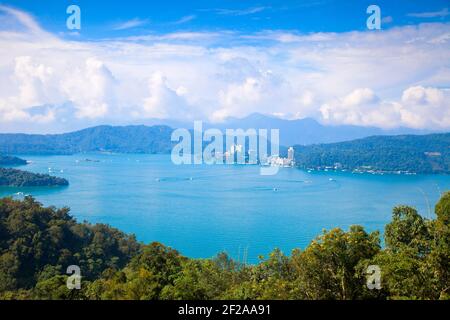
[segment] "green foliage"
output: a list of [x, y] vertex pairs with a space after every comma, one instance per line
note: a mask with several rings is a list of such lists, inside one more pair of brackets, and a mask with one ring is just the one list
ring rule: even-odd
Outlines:
[[430, 299], [449, 298], [448, 293], [450, 286], [450, 267], [449, 226], [449, 222], [447, 218], [450, 214], [449, 193], [446, 193], [436, 206], [437, 220], [427, 220], [421, 217], [414, 208], [403, 206], [394, 208], [392, 222], [387, 225], [385, 235], [386, 249], [374, 258], [372, 263], [380, 265], [383, 271], [383, 287], [390, 297], [396, 299], [410, 298], [415, 299]]
[[358, 264], [362, 261], [373, 258], [380, 250], [379, 240], [379, 236], [378, 232], [367, 234], [361, 226], [352, 226], [347, 233], [338, 228], [324, 233], [315, 240], [302, 252], [296, 252], [293, 256], [296, 272], [298, 274], [299, 298], [312, 299], [357, 299], [363, 297], [363, 290], [365, 281], [365, 277], [358, 272]]
[[435, 299], [439, 298], [439, 291], [435, 285], [434, 270], [430, 268], [429, 259], [418, 256], [415, 248], [407, 248], [394, 252], [388, 249], [381, 252], [372, 260], [370, 264], [379, 265], [382, 271], [382, 282], [383, 294], [393, 299]]
[[416, 253], [422, 255], [427, 253], [431, 250], [430, 245], [431, 236], [429, 231], [429, 227], [426, 220], [422, 218], [415, 209], [407, 206], [399, 206], [394, 208], [392, 222], [385, 226], [385, 239], [387, 248], [395, 252], [400, 251], [404, 248], [414, 249]]
[[296, 151], [295, 155], [297, 165], [304, 168], [312, 168], [330, 166], [340, 163], [344, 169], [352, 170], [364, 167], [369, 167], [375, 170], [391, 172], [402, 171], [406, 171], [418, 173], [450, 173], [450, 150], [448, 147], [450, 144], [450, 133], [443, 134], [386, 136], [375, 136], [351, 141], [328, 144], [322, 144], [306, 146], [295, 146]]
[[437, 218], [435, 222], [434, 233], [435, 238], [433, 250], [431, 257], [433, 268], [435, 270], [439, 285], [440, 293], [440, 298], [445, 299], [450, 299], [450, 192], [446, 192], [441, 198], [435, 207], [435, 211]]
[[[402, 205], [393, 209], [392, 221], [385, 227], [385, 248], [381, 248], [378, 232], [367, 233], [361, 226], [353, 226], [347, 231], [338, 228], [323, 232], [303, 250], [295, 249], [289, 257], [276, 249], [256, 265], [243, 265], [231, 259], [225, 252], [212, 259], [188, 259], [175, 250], [156, 242], [146, 245], [139, 244], [134, 238], [108, 226], [76, 223], [66, 209], [44, 208], [30, 196], [19, 202], [8, 198], [0, 199], [0, 299], [134, 299], [138, 300], [161, 299], [399, 299], [450, 299], [450, 254], [449, 239], [450, 193], [445, 193], [436, 206], [436, 220], [426, 220], [413, 208]], [[82, 273], [82, 290], [69, 290], [66, 285], [66, 267], [73, 264], [80, 265]], [[370, 265], [378, 265], [381, 271], [381, 290], [369, 290], [366, 285], [367, 277], [366, 269]]]
[[161, 299], [186, 299], [190, 300], [213, 299], [220, 299], [224, 297], [224, 293], [232, 286], [235, 281], [235, 275], [237, 271], [237, 264], [224, 253], [218, 255], [215, 259], [184, 260], [181, 271], [176, 273], [173, 282], [165, 287], [161, 295]]
[[45, 186], [66, 186], [70, 183], [66, 179], [52, 176], [45, 174], [38, 174], [20, 170], [0, 168], [0, 186], [26, 187]]
[[139, 252], [140, 244], [136, 242], [134, 236], [129, 236], [117, 230], [101, 224], [95, 225], [77, 223], [69, 214], [68, 208], [58, 209], [51, 207], [45, 208], [31, 197], [27, 197], [22, 201], [16, 201], [9, 198], [0, 199], [0, 292], [34, 288], [39, 283], [47, 281], [65, 273], [66, 269], [69, 265], [79, 265], [82, 269], [83, 276], [86, 280], [95, 279], [107, 268], [119, 269], [124, 267], [129, 260]]
[[67, 276], [57, 275], [48, 279], [39, 281], [36, 285], [32, 292], [32, 299], [41, 300], [77, 300], [84, 299], [84, 295], [83, 291], [75, 290], [69, 290], [66, 284], [67, 280]]

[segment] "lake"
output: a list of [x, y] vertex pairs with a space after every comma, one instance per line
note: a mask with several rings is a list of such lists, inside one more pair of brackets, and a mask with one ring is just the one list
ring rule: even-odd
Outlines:
[[176, 249], [188, 257], [211, 257], [224, 250], [237, 260], [257, 263], [259, 255], [266, 255], [276, 247], [288, 254], [294, 248], [303, 248], [324, 229], [338, 227], [347, 228], [353, 224], [361, 224], [369, 231], [378, 230], [383, 231], [384, 225], [390, 220], [392, 207], [398, 204], [406, 204], [416, 207], [424, 217], [434, 217], [434, 205], [439, 198], [440, 192], [450, 189], [450, 177], [445, 175], [384, 175], [354, 174], [346, 172], [307, 172], [294, 168], [280, 168], [279, 174], [272, 176], [260, 176], [258, 166], [242, 165], [173, 165], [169, 155], [80, 154], [67, 156], [20, 156], [33, 162], [19, 169], [63, 177], [69, 180], [71, 186], [59, 188], [16, 188], [0, 187], [0, 196], [9, 196], [21, 192], [32, 195], [45, 205], [70, 206], [72, 215], [79, 221], [107, 223], [128, 233], [133, 233], [143, 242], [159, 241]]

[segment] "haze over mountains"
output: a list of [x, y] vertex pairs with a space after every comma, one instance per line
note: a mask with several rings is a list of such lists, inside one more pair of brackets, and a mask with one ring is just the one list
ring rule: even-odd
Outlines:
[[[182, 128], [192, 129], [193, 122], [181, 122], [158, 120], [145, 121], [152, 125], [109, 126], [105, 125], [93, 127], [73, 132], [61, 134], [0, 134], [0, 153], [9, 154], [71, 154], [80, 152], [101, 151], [136, 153], [169, 153], [173, 144], [169, 139], [173, 128]], [[375, 135], [422, 134], [431, 133], [427, 131], [404, 128], [385, 130], [378, 128], [343, 125], [337, 126], [328, 126], [320, 124], [316, 120], [309, 118], [297, 120], [285, 120], [256, 113], [241, 119], [231, 118], [221, 123], [203, 123], [203, 130], [210, 128], [219, 128], [223, 133], [227, 129], [247, 129], [251, 128], [260, 129], [280, 129], [280, 146], [301, 145], [306, 145], [347, 141]]]
[[106, 126], [99, 126], [85, 129], [69, 133], [40, 135], [36, 134], [0, 134], [0, 153], [7, 154], [73, 154], [83, 152], [105, 151], [123, 153], [169, 153], [172, 146], [170, 139], [173, 129], [167, 126], [124, 126], [120, 127]]
[[[383, 129], [375, 127], [369, 127], [349, 125], [324, 125], [312, 118], [308, 118], [292, 120], [288, 120], [258, 113], [253, 113], [246, 117], [242, 118], [228, 118], [225, 122], [213, 123], [203, 122], [203, 129], [212, 128], [217, 128], [225, 132], [226, 129], [247, 129], [251, 128], [260, 129], [280, 129], [280, 144], [284, 146], [288, 146], [297, 144], [302, 145], [307, 145], [321, 143], [329, 143], [347, 141], [375, 135], [389, 135], [412, 134], [419, 135], [432, 133], [435, 131], [425, 130], [420, 130], [403, 127], [392, 129]], [[166, 125], [173, 128], [182, 128], [193, 129], [193, 122], [187, 122], [153, 119], [145, 122], [148, 125]]]
[[[394, 130], [387, 130], [350, 126], [324, 126], [311, 119], [293, 120], [283, 120], [256, 114], [242, 119], [229, 119], [225, 122], [217, 125], [204, 123], [203, 130], [213, 127], [221, 129], [225, 135], [225, 129], [251, 128], [280, 129], [280, 155], [286, 156], [286, 146], [294, 145], [297, 165], [304, 168], [334, 167], [337, 162], [341, 168], [352, 170], [364, 167], [385, 172], [446, 173], [450, 172], [450, 133], [430, 134], [420, 134], [425, 132], [402, 128]], [[174, 129], [166, 125], [155, 125], [151, 126], [136, 125], [132, 126], [98, 126], [69, 133], [40, 135], [32, 134], [0, 134], [0, 154], [73, 154], [87, 152], [147, 153], [170, 153], [176, 142], [171, 142], [171, 134]], [[416, 135], [396, 135], [396, 133], [416, 133]], [[172, 123], [176, 127], [183, 126], [179, 122], [176, 126]], [[186, 124], [186, 129], [193, 127]]]
[[420, 134], [432, 133], [430, 131], [410, 129], [410, 128], [401, 128], [386, 130], [374, 127], [367, 127], [348, 125], [329, 126], [323, 125], [311, 118], [307, 118], [295, 120], [286, 120], [255, 113], [241, 119], [233, 118], [228, 119], [225, 123], [212, 125], [221, 129], [228, 128], [240, 128], [244, 129], [253, 128], [280, 129], [280, 144], [286, 146], [298, 144], [301, 145], [307, 145], [321, 143], [329, 143], [345, 141], [376, 135]]

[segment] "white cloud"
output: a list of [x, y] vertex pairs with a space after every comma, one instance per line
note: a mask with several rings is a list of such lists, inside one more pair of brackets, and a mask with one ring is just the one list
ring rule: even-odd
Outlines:
[[391, 127], [395, 127], [399, 122], [400, 118], [397, 109], [399, 108], [398, 104], [382, 101], [378, 98], [372, 90], [368, 88], [360, 88], [340, 98], [325, 103], [320, 107], [320, 111], [325, 122], [333, 124], [346, 124], [357, 125]]
[[12, 82], [10, 83], [11, 91], [9, 91], [10, 88], [5, 87], [6, 90], [0, 99], [0, 120], [8, 121], [21, 120], [48, 120], [53, 118], [51, 113], [38, 117], [34, 117], [29, 114], [27, 110], [37, 106], [44, 105], [50, 103], [57, 103], [61, 101], [58, 96], [54, 92], [55, 87], [54, 78], [54, 70], [51, 68], [42, 64], [37, 64], [33, 62], [31, 57], [27, 56], [20, 56], [14, 59], [14, 68], [11, 77]]
[[2, 11], [11, 16], [15, 17], [19, 23], [26, 27], [29, 31], [35, 35], [41, 34], [45, 33], [31, 15], [23, 11], [18, 10], [7, 6], [1, 5], [0, 6], [0, 11]]
[[378, 98], [372, 90], [367, 88], [362, 88], [364, 89], [357, 89], [348, 95], [344, 97], [342, 101], [342, 105], [345, 107], [352, 107], [362, 105], [366, 105], [375, 103], [378, 99]]
[[425, 18], [444, 17], [450, 15], [448, 8], [445, 8], [439, 11], [425, 12], [416, 13], [412, 13], [406, 14], [409, 16], [419, 18]]
[[215, 9], [214, 11], [218, 13], [218, 14], [225, 15], [240, 16], [249, 15], [261, 12], [270, 8], [270, 7], [259, 6], [257, 7], [253, 7], [241, 9]]
[[191, 21], [197, 18], [196, 17], [195, 15], [187, 15], [189, 16], [185, 16], [174, 22], [173, 24], [183, 24]]
[[403, 122], [407, 123], [412, 127], [420, 128], [424, 127], [433, 128], [448, 128], [450, 121], [450, 90], [446, 89], [428, 88], [420, 86], [416, 86], [407, 89], [403, 92], [401, 100], [402, 106], [401, 114]]
[[375, 126], [387, 128], [391, 128], [403, 124], [413, 128], [445, 129], [449, 127], [450, 115], [450, 90], [446, 89], [428, 88], [420, 86], [414, 86], [403, 91], [400, 101], [388, 101], [380, 100], [369, 88], [358, 89], [343, 97], [329, 103], [323, 104], [320, 109], [323, 117], [327, 123], [331, 123]]
[[418, 128], [450, 128], [449, 109], [450, 65], [450, 23], [433, 23], [387, 29], [380, 32], [315, 33], [307, 34], [279, 31], [267, 31], [249, 34], [225, 31], [205, 32], [181, 32], [89, 41], [61, 39], [43, 30], [29, 14], [0, 6], [1, 10], [24, 26], [26, 30], [0, 28], [0, 125], [19, 131], [27, 130], [32, 121], [47, 122], [40, 129], [48, 130], [48, 123], [89, 125], [100, 123], [127, 123], [133, 121], [143, 121], [147, 118], [198, 119], [220, 121], [229, 116], [242, 117], [254, 112], [283, 115], [287, 117], [313, 117], [324, 122], [336, 124], [374, 125], [384, 127], [407, 126]]
[[161, 72], [155, 72], [149, 80], [149, 96], [144, 99], [143, 104], [143, 110], [146, 116], [152, 118], [166, 119], [173, 118], [179, 118], [190, 119], [189, 108], [186, 102], [182, 97], [183, 93], [185, 93], [187, 89], [183, 87], [176, 89], [172, 89], [168, 83], [167, 79]]
[[136, 18], [120, 23], [115, 26], [114, 25], [114, 30], [124, 30], [134, 28], [145, 25], [149, 22], [147, 19], [143, 19]]
[[77, 111], [76, 116], [80, 118], [96, 118], [105, 116], [108, 112], [111, 104], [114, 102], [115, 88], [115, 80], [109, 69], [105, 66], [103, 62], [95, 58], [88, 58], [82, 68], [78, 68], [72, 71], [71, 74], [63, 79], [61, 88], [69, 101], [73, 103]]

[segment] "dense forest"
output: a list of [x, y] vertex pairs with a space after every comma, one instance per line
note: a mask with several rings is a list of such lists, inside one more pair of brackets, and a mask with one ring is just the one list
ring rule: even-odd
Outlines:
[[27, 163], [27, 161], [23, 159], [17, 157], [9, 156], [4, 156], [0, 155], [0, 166], [13, 166], [26, 165]]
[[[136, 241], [135, 237], [103, 224], [77, 223], [69, 214], [69, 209], [46, 208], [29, 196], [22, 201], [6, 198], [0, 199], [0, 299], [450, 299], [450, 192], [446, 192], [435, 207], [436, 218], [431, 220], [423, 218], [415, 209], [407, 206], [398, 206], [393, 209], [391, 222], [386, 225], [384, 236], [385, 247], [381, 248], [379, 232], [367, 233], [362, 226], [352, 226], [347, 232], [338, 228], [324, 232], [303, 249], [295, 249], [288, 256], [276, 249], [256, 265], [247, 265], [234, 261], [224, 252], [211, 259], [193, 259], [185, 257], [175, 250], [156, 242], [146, 245]], [[78, 265], [81, 269], [82, 281], [80, 290], [69, 290], [66, 285], [67, 278], [66, 269], [70, 265]], [[370, 289], [366, 286], [368, 265], [378, 265], [381, 272], [381, 289]]]
[[58, 177], [51, 176], [47, 174], [39, 174], [26, 171], [13, 169], [9, 168], [0, 168], [0, 186], [22, 187], [61, 186], [66, 186], [70, 183], [66, 179]]
[[405, 171], [416, 173], [450, 173], [450, 133], [443, 134], [386, 136], [375, 136], [352, 141], [329, 144], [323, 144], [307, 146], [295, 146], [295, 157], [297, 165], [303, 168], [316, 168], [333, 167], [337, 165], [341, 168], [351, 170], [358, 169], [382, 171], [388, 172]]

